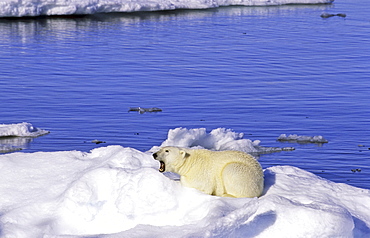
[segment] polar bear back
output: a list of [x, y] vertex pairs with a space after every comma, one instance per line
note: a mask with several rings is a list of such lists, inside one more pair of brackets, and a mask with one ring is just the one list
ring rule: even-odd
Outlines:
[[212, 151], [201, 149], [197, 149], [189, 150], [185, 150], [189, 155], [184, 165], [183, 174], [181, 174], [181, 183], [185, 186], [195, 188], [209, 194], [219, 196], [242, 197], [257, 197], [262, 194], [264, 181], [263, 176], [263, 171], [261, 166], [255, 158], [248, 154], [238, 151]]

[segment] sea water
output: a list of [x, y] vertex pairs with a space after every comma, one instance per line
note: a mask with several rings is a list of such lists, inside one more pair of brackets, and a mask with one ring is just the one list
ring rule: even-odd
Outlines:
[[[293, 146], [296, 150], [262, 155], [259, 160], [264, 168], [274, 165], [292, 165], [309, 171], [336, 182], [341, 182], [370, 189], [370, 138], [368, 127], [370, 121], [369, 94], [370, 63], [369, 42], [370, 19], [366, 0], [344, 1], [339, 0], [329, 5], [295, 5], [256, 7], [244, 6], [222, 7], [200, 10], [100, 14], [74, 17], [63, 17], [0, 19], [0, 124], [27, 122], [51, 132], [44, 136], [28, 140], [23, 152], [76, 150], [85, 151], [108, 145], [119, 145], [145, 151], [162, 143], [167, 137], [168, 130], [178, 128], [205, 128], [209, 131], [219, 128], [225, 128], [244, 134], [244, 138], [261, 141], [262, 146], [280, 147]], [[283, 143], [276, 141], [281, 134], [311, 136], [322, 136], [329, 142], [324, 144], [287, 142]], [[130, 107], [161, 108], [160, 112], [129, 112]], [[345, 13], [347, 17], [320, 18], [325, 13]], [[91, 142], [99, 139], [100, 145]]]

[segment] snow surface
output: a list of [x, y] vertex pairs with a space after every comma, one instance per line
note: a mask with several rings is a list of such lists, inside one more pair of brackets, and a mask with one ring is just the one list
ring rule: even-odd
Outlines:
[[5, 153], [20, 150], [25, 147], [32, 139], [30, 138], [41, 136], [49, 133], [50, 132], [36, 127], [35, 128], [32, 124], [25, 122], [21, 123], [15, 124], [0, 124], [0, 153]]
[[287, 136], [286, 134], [281, 134], [278, 138], [277, 140], [282, 141], [294, 142], [303, 143], [328, 143], [328, 139], [327, 141], [323, 136], [300, 136], [295, 134]]
[[0, 3], [0, 17], [16, 17], [29, 16], [52, 15], [92, 14], [97, 13], [120, 12], [149, 11], [184, 9], [199, 9], [212, 8], [222, 6], [238, 5], [253, 6], [284, 5], [282, 4], [324, 4], [333, 2], [335, 0], [174, 0], [105, 0], [20, 0], [2, 0]]
[[[264, 194], [259, 198], [224, 198], [207, 195], [193, 189], [184, 187], [158, 171], [159, 163], [151, 157], [152, 152], [144, 152], [119, 146], [109, 146], [95, 149], [89, 152], [71, 151], [27, 153], [15, 153], [0, 155], [0, 237], [13, 238], [43, 237], [47, 238], [74, 237], [187, 237], [370, 237], [370, 190], [357, 188], [349, 185], [332, 182], [295, 167], [289, 166], [275, 166], [264, 169], [265, 181]], [[217, 129], [208, 134], [201, 129], [184, 130], [182, 127], [169, 132], [169, 137], [163, 144], [177, 144], [186, 145], [194, 140], [194, 134], [205, 135], [197, 137], [198, 142], [194, 146], [206, 145], [212, 149], [218, 149], [226, 142], [230, 145], [234, 142], [239, 145], [240, 137], [225, 129]]]

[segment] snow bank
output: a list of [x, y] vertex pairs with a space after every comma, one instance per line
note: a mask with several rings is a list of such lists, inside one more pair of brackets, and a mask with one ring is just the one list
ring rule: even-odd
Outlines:
[[332, 0], [189, 0], [180, 0], [176, 1], [168, 0], [136, 0], [132, 1], [126, 0], [53, 0], [25, 0], [21, 1], [17, 0], [5, 0], [0, 2], [0, 17], [16, 17], [29, 16], [52, 15], [92, 14], [96, 13], [119, 12], [150, 11], [182, 9], [199, 9], [212, 8], [222, 6], [238, 5], [253, 6], [281, 5], [284, 4], [322, 4], [334, 2]]
[[[260, 146], [260, 141], [258, 140], [252, 141], [248, 139], [243, 139], [244, 135], [243, 133], [237, 133], [229, 129], [221, 128], [215, 129], [208, 133], [207, 133], [205, 128], [185, 129], [187, 128], [177, 128], [169, 130], [168, 134], [168, 138], [161, 144], [161, 147], [166, 146], [190, 147], [199, 148], [204, 148], [212, 150], [237, 150], [253, 154], [269, 153], [276, 152], [294, 150], [294, 147], [286, 147], [282, 148], [278, 147], [266, 147]], [[160, 149], [157, 147], [154, 147], [150, 150], [153, 151]]]
[[32, 124], [25, 122], [21, 123], [15, 124], [0, 124], [0, 138], [3, 137], [10, 137], [14, 136], [25, 137], [36, 137], [47, 134], [50, 132], [48, 131], [34, 127]]
[[323, 136], [300, 136], [295, 134], [293, 135], [286, 136], [286, 134], [281, 134], [278, 138], [278, 139], [276, 140], [281, 141], [304, 143], [328, 143], [328, 139], [327, 141]]
[[21, 238], [32, 237], [85, 237], [89, 235], [96, 237], [282, 237], [370, 237], [370, 190], [361, 189], [344, 184], [339, 184], [326, 180], [301, 169], [289, 166], [276, 166], [265, 169], [265, 192], [260, 198], [224, 198], [207, 195], [193, 189], [184, 187], [158, 172], [159, 163], [154, 160], [149, 152], [141, 152], [131, 148], [124, 148], [120, 146], [109, 146], [95, 149], [88, 153], [76, 151], [25, 153], [16, 153], [0, 155], [0, 236]]

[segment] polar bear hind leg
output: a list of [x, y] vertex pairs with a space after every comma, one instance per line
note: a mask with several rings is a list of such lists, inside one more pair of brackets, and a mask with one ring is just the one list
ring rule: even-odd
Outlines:
[[224, 193], [220, 196], [227, 197], [258, 197], [261, 195], [263, 188], [263, 176], [261, 183], [261, 178], [259, 178], [259, 174], [251, 170], [249, 166], [243, 163], [234, 162], [236, 163], [230, 163], [225, 166], [222, 172], [223, 183], [224, 187]]

